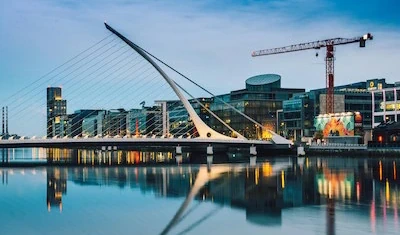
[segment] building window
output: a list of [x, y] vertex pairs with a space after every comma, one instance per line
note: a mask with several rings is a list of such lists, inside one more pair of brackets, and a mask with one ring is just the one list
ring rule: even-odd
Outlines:
[[385, 98], [386, 102], [394, 101], [394, 91], [392, 90], [386, 90], [385, 93]]
[[381, 116], [375, 116], [374, 122], [377, 123], [379, 123], [383, 122], [383, 116], [379, 115]]

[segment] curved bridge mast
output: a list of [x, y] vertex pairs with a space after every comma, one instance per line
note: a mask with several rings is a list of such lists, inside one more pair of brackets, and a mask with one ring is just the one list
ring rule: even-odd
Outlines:
[[189, 102], [181, 92], [175, 83], [156, 63], [140, 48], [135, 44], [121, 34], [106, 23], [104, 23], [106, 28], [122, 40], [133, 49], [153, 66], [166, 81], [170, 86], [183, 104], [195, 126], [199, 134], [198, 138], [205, 139], [239, 139], [246, 140], [246, 138], [236, 132], [237, 138], [229, 137], [219, 133], [210, 128], [207, 124], [205, 124], [197, 114]]

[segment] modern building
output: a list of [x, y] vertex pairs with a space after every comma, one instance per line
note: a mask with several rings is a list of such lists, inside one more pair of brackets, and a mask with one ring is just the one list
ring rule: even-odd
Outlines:
[[314, 94], [310, 93], [302, 93], [300, 94], [296, 94], [289, 100], [283, 102], [283, 109], [282, 116], [277, 120], [280, 120], [280, 134], [287, 137], [297, 140], [302, 136], [310, 136], [313, 130], [313, 120], [315, 113], [314, 107], [316, 105], [313, 98]]
[[391, 122], [396, 122], [400, 121], [400, 84], [396, 83], [394, 87], [377, 89], [372, 89], [371, 92], [372, 96], [372, 100], [374, 104], [372, 107], [372, 118], [373, 128], [383, 123], [393, 121]]
[[[246, 79], [246, 87], [245, 89], [233, 91], [227, 94], [217, 96], [210, 105], [210, 109], [227, 124], [244, 136], [250, 139], [260, 139], [265, 138], [268, 132], [260, 128], [237, 112], [233, 110], [224, 103], [225, 102], [231, 105], [264, 126], [267, 130], [277, 131], [277, 110], [282, 109], [282, 102], [289, 99], [296, 93], [306, 92], [304, 89], [281, 88], [281, 76], [276, 74], [263, 74]], [[226, 135], [232, 135], [231, 131], [214, 118], [211, 117], [211, 127], [215, 130]]]
[[132, 109], [128, 111], [126, 123], [127, 123], [127, 134], [130, 136], [137, 136], [144, 135], [146, 131], [146, 111], [143, 107], [142, 109]]
[[57, 136], [62, 137], [66, 135], [68, 121], [67, 114], [67, 101], [62, 99], [62, 91], [61, 87], [48, 87], [47, 90], [47, 137], [53, 137]]
[[[314, 119], [316, 116], [326, 114], [326, 89], [322, 88], [299, 94], [295, 94], [291, 99], [283, 102], [283, 122], [285, 137], [298, 141], [304, 140], [304, 137], [312, 137], [315, 135], [316, 129], [314, 125]], [[395, 85], [386, 83], [385, 79], [372, 79], [364, 82], [360, 82], [334, 87], [334, 112], [337, 113], [348, 113], [346, 112], [360, 113], [362, 118], [362, 127], [363, 131], [362, 136], [364, 136], [364, 142], [371, 140], [372, 122], [372, 102], [371, 90], [378, 89], [382, 89], [388, 87], [392, 87]]]
[[392, 145], [396, 144], [397, 148], [400, 144], [400, 122], [390, 121], [386, 122], [383, 122], [377, 126], [373, 129], [373, 143], [382, 145], [383, 144], [387, 145], [388, 144], [392, 144]]
[[[82, 136], [87, 133], [90, 137], [92, 135], [87, 132], [90, 132], [88, 123], [84, 124], [83, 126], [84, 119], [99, 115], [99, 113], [103, 113], [104, 111], [105, 110], [85, 109], [81, 109], [83, 110], [78, 110], [73, 113], [68, 115], [67, 135], [70, 137]], [[94, 128], [95, 127], [90, 127], [90, 128]], [[100, 134], [102, 133], [98, 133], [96, 134]]]
[[92, 137], [101, 136], [102, 136], [103, 132], [103, 125], [106, 113], [106, 111], [96, 111], [94, 114], [87, 117], [83, 118], [82, 123], [82, 136]]
[[127, 133], [127, 118], [128, 112], [123, 109], [114, 109], [106, 112], [104, 119], [102, 133], [103, 131], [103, 136], [117, 136], [124, 137]]
[[[150, 107], [143, 107], [140, 109], [132, 109], [128, 112], [127, 119], [127, 131], [128, 135], [143, 135], [148, 134], [167, 137], [173, 136], [177, 137], [184, 136], [195, 136], [197, 132], [188, 114], [181, 101], [177, 100], [160, 100], [155, 101], [155, 105]], [[209, 124], [210, 120], [210, 115], [208, 110], [213, 99], [211, 98], [198, 98], [197, 101], [193, 99], [189, 101], [194, 109], [206, 124]]]

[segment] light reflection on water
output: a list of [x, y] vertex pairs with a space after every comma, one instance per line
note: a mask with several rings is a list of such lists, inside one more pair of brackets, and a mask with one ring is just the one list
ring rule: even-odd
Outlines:
[[26, 168], [0, 168], [0, 222], [0, 234], [157, 234], [243, 234], [253, 233], [290, 234], [400, 234], [398, 213], [400, 196], [398, 175], [398, 161], [390, 159], [318, 158], [295, 159], [275, 158], [252, 167], [248, 163], [234, 164], [216, 164], [208, 168], [204, 165], [159, 166], [135, 167], [48, 167]]
[[[71, 149], [49, 148], [26, 148], [4, 149], [0, 149], [0, 167], [2, 163], [39, 163], [58, 164], [81, 165], [131, 165], [147, 163], [157, 163], [161, 162], [166, 163], [171, 162], [175, 162], [175, 159], [171, 150], [168, 151], [162, 150], [157, 151], [144, 149], [138, 150], [120, 150], [111, 146], [101, 149]], [[189, 153], [185, 153], [183, 157], [185, 161], [189, 157]]]

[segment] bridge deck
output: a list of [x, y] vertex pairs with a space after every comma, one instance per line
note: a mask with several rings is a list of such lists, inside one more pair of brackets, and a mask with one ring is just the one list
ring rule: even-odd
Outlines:
[[249, 140], [227, 140], [205, 139], [201, 139], [197, 138], [193, 139], [163, 138], [91, 138], [85, 138], [73, 139], [67, 138], [69, 139], [28, 139], [4, 140], [0, 140], [0, 148], [13, 148], [36, 147], [62, 147], [66, 148], [71, 147], [84, 147], [107, 146], [163, 146], [194, 146], [211, 144], [212, 145], [222, 145], [235, 147], [239, 147], [252, 146], [250, 145], [276, 148], [289, 148], [289, 145], [277, 145], [271, 141]]

